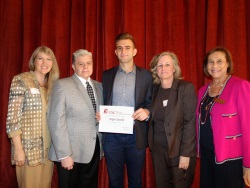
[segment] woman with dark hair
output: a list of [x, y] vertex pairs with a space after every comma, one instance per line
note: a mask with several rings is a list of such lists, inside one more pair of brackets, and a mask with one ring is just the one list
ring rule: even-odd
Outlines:
[[250, 113], [249, 109], [250, 103], [250, 83], [247, 81], [230, 75], [233, 73], [233, 63], [230, 52], [226, 49], [221, 47], [216, 47], [208, 52], [204, 59], [203, 66], [205, 75], [212, 78], [212, 81], [200, 88], [198, 95], [197, 118], [197, 142], [198, 154], [201, 158], [200, 181], [200, 188], [239, 188], [244, 186], [243, 176], [244, 176], [245, 184], [250, 186]]

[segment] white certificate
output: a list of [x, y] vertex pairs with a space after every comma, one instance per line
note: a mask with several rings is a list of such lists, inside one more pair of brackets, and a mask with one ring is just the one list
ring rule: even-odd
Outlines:
[[99, 122], [99, 132], [119, 133], [128, 134], [133, 134], [133, 127], [134, 121], [132, 117], [132, 116], [134, 112], [134, 107], [116, 106], [110, 106], [100, 105], [100, 114], [101, 118]]

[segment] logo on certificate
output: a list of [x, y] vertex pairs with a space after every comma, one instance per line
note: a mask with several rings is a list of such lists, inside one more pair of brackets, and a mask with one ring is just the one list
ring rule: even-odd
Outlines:
[[100, 105], [100, 114], [101, 118], [99, 122], [99, 132], [119, 133], [126, 134], [133, 134], [133, 129], [134, 121], [132, 117], [132, 116], [134, 112], [134, 107], [118, 106], [112, 106]]

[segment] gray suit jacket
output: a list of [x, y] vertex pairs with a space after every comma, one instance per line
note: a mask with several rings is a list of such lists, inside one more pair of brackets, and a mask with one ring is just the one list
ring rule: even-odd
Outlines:
[[[97, 133], [101, 144], [101, 134], [98, 133], [98, 127], [96, 124], [95, 113], [89, 96], [85, 88], [78, 77], [74, 74], [72, 77], [61, 79], [55, 82], [51, 95], [51, 98], [49, 103], [47, 115], [48, 125], [50, 132], [52, 140], [52, 145], [50, 149], [49, 155], [49, 159], [53, 161], [58, 161], [63, 158], [70, 156], [73, 158], [74, 162], [83, 163], [89, 163], [92, 158], [94, 151], [96, 142]], [[97, 111], [99, 111], [99, 105], [103, 104], [102, 87], [101, 83], [91, 80], [96, 97]], [[102, 156], [102, 149], [100, 158]]]

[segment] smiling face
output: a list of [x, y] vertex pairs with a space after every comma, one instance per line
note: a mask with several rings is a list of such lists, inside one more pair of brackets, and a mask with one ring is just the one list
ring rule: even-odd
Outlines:
[[40, 52], [36, 57], [34, 61], [35, 68], [34, 72], [38, 75], [44, 76], [52, 69], [53, 63], [51, 56], [48, 55], [44, 53]]
[[227, 62], [226, 57], [224, 53], [219, 51], [215, 51], [208, 56], [207, 67], [206, 67], [208, 72], [213, 78], [214, 79], [222, 79], [228, 74], [227, 72], [228, 66], [229, 68], [229, 63]]
[[73, 69], [78, 76], [84, 78], [86, 80], [92, 75], [93, 71], [93, 61], [90, 55], [83, 55], [85, 56], [80, 56], [76, 57], [74, 64], [72, 66]]
[[174, 74], [175, 70], [173, 60], [169, 55], [165, 55], [161, 57], [160, 57], [156, 66], [157, 66], [157, 74], [161, 81], [166, 80], [170, 80], [174, 78]]
[[133, 42], [129, 39], [123, 39], [125, 40], [120, 40], [116, 42], [116, 48], [115, 53], [120, 63], [124, 64], [127, 63], [133, 63], [133, 58], [136, 54], [137, 53], [137, 49], [135, 49]]

